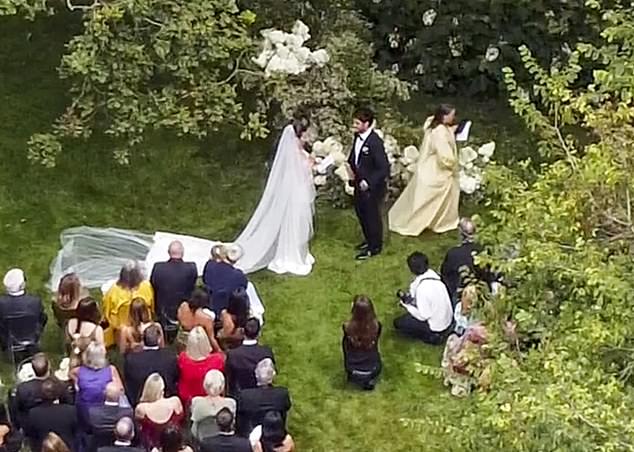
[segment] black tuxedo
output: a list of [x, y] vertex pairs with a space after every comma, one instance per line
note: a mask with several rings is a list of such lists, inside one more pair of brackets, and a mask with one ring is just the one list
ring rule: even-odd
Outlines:
[[19, 331], [12, 331], [18, 340], [29, 340], [38, 344], [41, 333], [47, 322], [47, 316], [43, 308], [41, 299], [39, 297], [26, 294], [17, 296], [9, 295], [0, 296], [0, 346], [6, 347], [8, 340], [9, 318], [14, 319], [21, 317], [28, 318], [28, 329], [26, 325], [21, 325]]
[[[360, 222], [364, 237], [370, 251], [376, 253], [381, 251], [383, 243], [383, 222], [381, 212], [387, 188], [386, 181], [389, 176], [390, 167], [382, 140], [373, 130], [363, 143], [357, 160], [356, 153], [356, 148], [359, 135], [355, 133], [352, 149], [348, 158], [348, 162], [354, 174], [354, 179], [349, 184], [355, 188], [354, 199], [355, 210]], [[360, 187], [361, 181], [365, 181], [370, 188], [366, 191], [362, 191]]]
[[60, 404], [44, 403], [30, 410], [27, 424], [26, 435], [30, 441], [32, 451], [40, 451], [42, 442], [49, 432], [54, 432], [64, 441], [71, 451], [77, 450], [75, 446], [75, 440], [78, 429], [78, 425], [77, 412], [75, 406], [66, 404]]
[[[31, 409], [43, 403], [42, 386], [44, 379], [35, 379], [18, 384], [15, 393], [15, 398], [12, 404], [12, 416], [16, 427], [26, 429], [27, 425], [28, 416]], [[74, 404], [74, 399], [71, 386], [58, 381], [60, 393], [62, 394], [61, 402], [69, 404]]]
[[110, 446], [115, 441], [114, 433], [114, 429], [118, 421], [124, 417], [128, 417], [134, 420], [134, 410], [130, 407], [123, 407], [116, 405], [107, 405], [103, 405], [90, 407], [88, 413], [88, 426], [89, 432], [92, 436], [89, 449], [90, 451], [94, 451], [101, 447]]
[[[486, 283], [490, 286], [495, 279], [489, 268], [482, 268], [474, 264], [474, 256], [478, 254], [481, 250], [480, 246], [472, 242], [466, 242], [459, 246], [450, 249], [447, 253], [441, 267], [441, 277], [449, 292], [453, 304], [455, 305], [459, 300], [460, 294], [466, 283], [464, 276], [470, 277]], [[466, 275], [461, 272], [462, 268], [468, 269]]]
[[179, 374], [177, 360], [175, 352], [167, 348], [155, 350], [144, 350], [140, 352], [132, 352], [125, 355], [124, 368], [124, 379], [127, 396], [131, 405], [136, 405], [146, 379], [151, 374], [155, 372], [160, 374], [163, 378], [165, 382], [165, 394], [167, 397], [177, 395], [177, 385]]
[[206, 263], [203, 273], [203, 281], [210, 295], [211, 303], [211, 308], [219, 319], [222, 310], [227, 308], [229, 297], [234, 291], [240, 288], [246, 289], [248, 282], [247, 278], [242, 271], [225, 262], [216, 262], [211, 260]]
[[247, 436], [256, 426], [261, 424], [265, 414], [270, 411], [276, 411], [280, 413], [286, 423], [287, 412], [291, 409], [291, 402], [288, 389], [283, 387], [266, 386], [255, 388], [245, 389], [240, 392], [237, 404], [237, 410], [238, 432], [242, 435]]
[[[234, 434], [222, 434], [206, 438], [202, 442], [200, 446], [200, 452], [252, 452], [252, 448], [250, 442], [247, 438], [239, 437]], [[115, 451], [107, 451], [111, 452]]]
[[257, 365], [260, 361], [266, 358], [274, 359], [272, 350], [268, 347], [257, 344], [253, 345], [243, 345], [228, 351], [225, 368], [227, 376], [229, 394], [237, 396], [241, 390], [256, 387], [256, 382], [254, 372]]
[[159, 315], [159, 318], [163, 324], [163, 312], [171, 319], [175, 319], [178, 308], [183, 301], [189, 300], [195, 287], [198, 275], [197, 271], [196, 264], [191, 262], [185, 262], [179, 259], [171, 259], [166, 262], [160, 262], [155, 264], [152, 270], [150, 281], [155, 293], [156, 307], [156, 311]]

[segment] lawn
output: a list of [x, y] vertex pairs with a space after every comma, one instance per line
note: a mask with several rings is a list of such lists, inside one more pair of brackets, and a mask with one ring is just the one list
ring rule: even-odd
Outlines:
[[[64, 43], [71, 34], [64, 18], [57, 17], [33, 23], [0, 18], [0, 195], [0, 274], [15, 265], [26, 270], [29, 291], [39, 293], [48, 304], [51, 296], [46, 289], [49, 265], [58, 249], [60, 231], [76, 225], [111, 226], [150, 232], [159, 230], [189, 234], [214, 239], [232, 240], [244, 225], [257, 202], [264, 180], [264, 162], [270, 150], [269, 142], [246, 143], [238, 141], [232, 129], [202, 142], [183, 141], [167, 135], [152, 137], [128, 167], [117, 166], [111, 159], [112, 143], [102, 136], [68, 146], [56, 169], [47, 169], [28, 163], [24, 146], [31, 133], [44, 130], [66, 105], [64, 85], [58, 80], [55, 70]], [[431, 410], [458, 410], [463, 401], [453, 401], [437, 379], [416, 373], [415, 363], [438, 366], [441, 350], [396, 337], [390, 323], [399, 312], [393, 295], [396, 289], [407, 285], [410, 278], [404, 258], [415, 249], [425, 251], [437, 268], [447, 248], [456, 242], [456, 234], [408, 239], [392, 235], [382, 257], [360, 264], [353, 261], [353, 246], [360, 240], [353, 210], [334, 210], [322, 203], [317, 210], [316, 235], [311, 247], [318, 263], [309, 277], [280, 277], [264, 272], [252, 276], [268, 311], [263, 341], [273, 347], [279, 367], [278, 383], [289, 387], [294, 402], [289, 426], [301, 451], [389, 451], [440, 450], [447, 447], [439, 438], [421, 438], [402, 425], [401, 418], [416, 418]], [[372, 394], [353, 390], [345, 386], [340, 353], [341, 322], [347, 318], [353, 294], [366, 293], [372, 298], [385, 328], [381, 344], [385, 367], [383, 378]], [[487, 126], [480, 129], [480, 135], [499, 141], [500, 151], [509, 156], [524, 146], [525, 136], [504, 106], [489, 103], [466, 106], [464, 98], [458, 105]], [[62, 349], [60, 331], [52, 320], [46, 330], [44, 348], [58, 359]], [[420, 99], [409, 104], [406, 109], [422, 117], [431, 105]], [[11, 382], [11, 370], [6, 361], [0, 364], [0, 375], [5, 386]]]

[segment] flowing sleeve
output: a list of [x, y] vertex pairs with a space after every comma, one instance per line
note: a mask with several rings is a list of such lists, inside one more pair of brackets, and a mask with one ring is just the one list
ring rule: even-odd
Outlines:
[[433, 137], [433, 145], [435, 148], [437, 153], [439, 165], [444, 169], [451, 171], [455, 170], [457, 167], [457, 161], [455, 141], [448, 130], [442, 126], [438, 126], [432, 131]]

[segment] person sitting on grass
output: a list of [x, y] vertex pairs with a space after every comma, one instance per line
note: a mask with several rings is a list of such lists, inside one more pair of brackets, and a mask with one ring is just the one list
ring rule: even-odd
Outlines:
[[427, 256], [419, 252], [415, 252], [409, 256], [407, 261], [410, 270], [415, 276], [407, 294], [399, 290], [397, 295], [400, 299], [399, 304], [408, 312], [394, 320], [394, 327], [400, 333], [433, 345], [441, 344], [450, 330], [453, 318], [453, 311], [451, 301], [446, 287], [437, 273], [430, 268]]
[[373, 305], [370, 299], [363, 295], [357, 295], [353, 301], [351, 319], [343, 324], [343, 337], [342, 344], [344, 360], [344, 365], [347, 375], [348, 381], [356, 384], [367, 390], [372, 390], [381, 371], [382, 365], [378, 345], [382, 327], [381, 323], [377, 320]]

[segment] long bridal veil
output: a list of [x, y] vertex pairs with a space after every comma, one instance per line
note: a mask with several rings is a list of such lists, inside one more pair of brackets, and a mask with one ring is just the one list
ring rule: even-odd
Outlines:
[[307, 249], [313, 232], [313, 204], [315, 193], [311, 171], [301, 152], [293, 126], [289, 125], [283, 131], [263, 194], [255, 211], [244, 230], [235, 241], [243, 248], [244, 256], [238, 263], [239, 267], [248, 273], [267, 268], [278, 273], [290, 273], [304, 275], [310, 273], [314, 260]]

